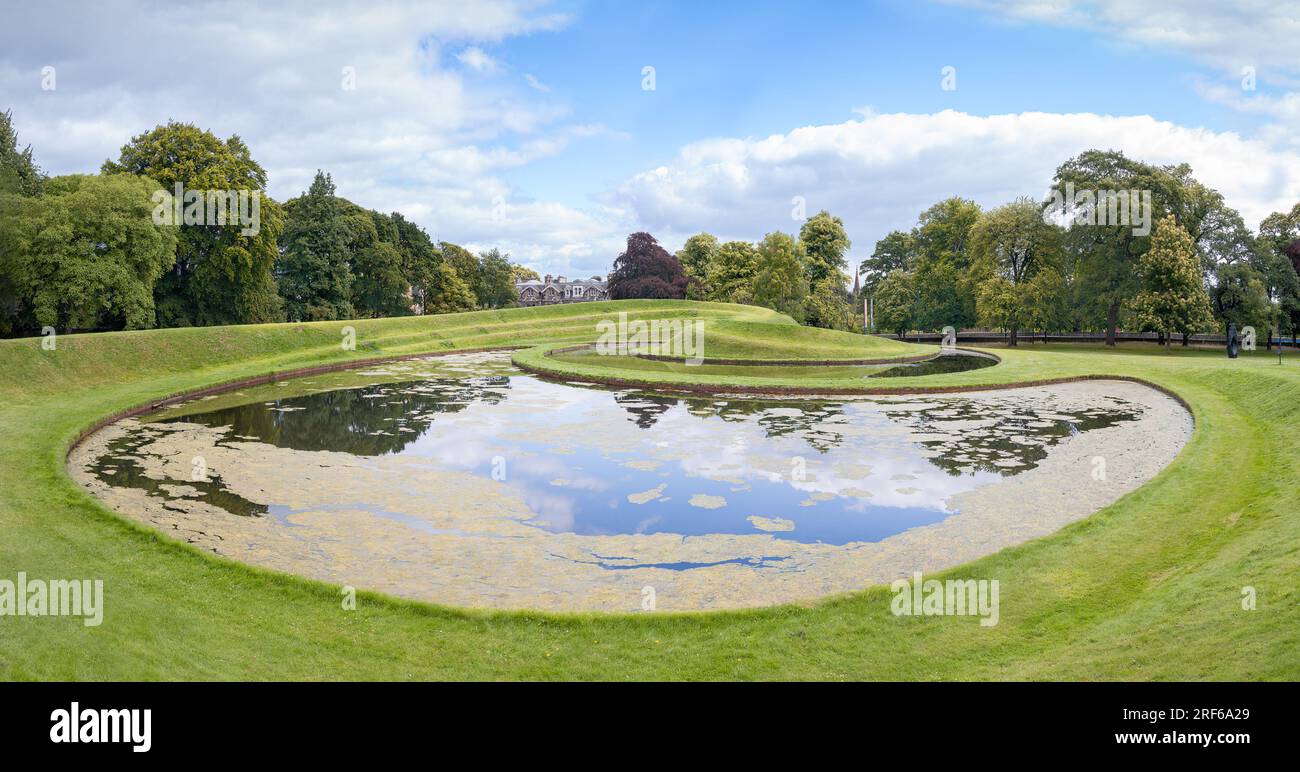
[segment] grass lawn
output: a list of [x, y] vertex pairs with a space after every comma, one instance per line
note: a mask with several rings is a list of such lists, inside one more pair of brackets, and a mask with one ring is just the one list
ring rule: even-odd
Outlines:
[[[64, 472], [64, 452], [80, 432], [109, 414], [179, 391], [255, 375], [354, 359], [494, 346], [539, 346], [515, 355], [524, 364], [543, 365], [566, 377], [625, 377], [669, 383], [861, 387], [861, 375], [804, 368], [743, 375], [667, 370], [612, 370], [605, 362], [561, 361], [541, 356], [546, 347], [596, 340], [596, 322], [622, 309], [633, 318], [704, 318], [708, 356], [826, 359], [906, 355], [934, 350], [895, 342], [807, 329], [764, 309], [703, 303], [646, 301], [589, 304], [387, 320], [172, 330], [59, 337], [57, 351], [43, 351], [37, 339], [0, 341], [0, 578], [102, 578], [105, 586], [105, 622], [90, 629], [78, 618], [0, 617], [0, 679], [691, 679], [1295, 679], [1300, 676], [1300, 363], [1259, 352], [1231, 362], [1219, 352], [1141, 347], [1030, 347], [997, 351], [1003, 363], [983, 370], [872, 383], [872, 387], [1003, 384], [1088, 375], [1119, 375], [1147, 380], [1179, 394], [1194, 410], [1196, 434], [1176, 461], [1149, 484], [1095, 515], [1052, 534], [960, 568], [960, 576], [1000, 580], [1001, 622], [982, 628], [974, 617], [893, 617], [887, 588], [877, 587], [808, 606], [707, 614], [577, 615], [471, 612], [361, 594], [357, 611], [341, 610], [339, 588], [248, 567], [205, 554], [111, 513], [71, 482]], [[345, 323], [357, 327], [357, 351], [345, 353], [338, 344]], [[1258, 609], [1242, 610], [1242, 587], [1256, 588]]]
[[[676, 374], [700, 377], [701, 380], [725, 382], [737, 377], [755, 376], [790, 381], [796, 381], [815, 372], [819, 378], [861, 378], [888, 369], [892, 365], [832, 365], [813, 367], [805, 365], [717, 365], [705, 363], [690, 365], [682, 361], [651, 360], [627, 355], [607, 356], [589, 349], [555, 353], [551, 357], [563, 372], [565, 365], [586, 365], [612, 375], [634, 378], [655, 378], [660, 374]], [[753, 359], [758, 364], [763, 359]]]

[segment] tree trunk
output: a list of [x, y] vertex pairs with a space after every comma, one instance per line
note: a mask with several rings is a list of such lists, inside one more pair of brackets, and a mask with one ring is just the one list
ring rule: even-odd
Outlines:
[[1010, 329], [1009, 339], [1008, 343], [1008, 347], [1017, 347], [1017, 329], [1013, 325]]
[[1182, 347], [1187, 347], [1189, 344], [1190, 333], [1183, 333], [1181, 343]]
[[1118, 320], [1119, 302], [1112, 302], [1109, 306], [1107, 312], [1107, 320], [1106, 345], [1113, 347], [1116, 345], [1116, 333]]

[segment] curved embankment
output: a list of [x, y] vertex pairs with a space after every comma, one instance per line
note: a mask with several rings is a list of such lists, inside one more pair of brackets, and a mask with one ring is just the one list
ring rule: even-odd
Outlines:
[[337, 588], [214, 559], [110, 513], [66, 477], [63, 456], [76, 436], [107, 415], [205, 385], [343, 361], [472, 348], [592, 341], [596, 321], [619, 309], [647, 318], [689, 316], [779, 342], [782, 332], [809, 334], [763, 309], [682, 302], [600, 304], [356, 322], [357, 351], [339, 349], [341, 323], [216, 328], [63, 337], [51, 352], [32, 339], [0, 342], [0, 530], [0, 579], [21, 571], [32, 577], [103, 579], [106, 599], [103, 625], [88, 628], [77, 618], [0, 618], [0, 677], [18, 678], [1296, 678], [1300, 673], [1300, 605], [1294, 581], [1300, 537], [1295, 439], [1299, 427], [1300, 367], [1259, 354], [1231, 361], [1214, 352], [1056, 347], [1004, 351], [998, 367], [917, 379], [909, 386], [995, 386], [1050, 379], [1122, 376], [1149, 382], [1184, 397], [1197, 419], [1195, 435], [1179, 457], [1152, 482], [1084, 521], [961, 567], [962, 575], [1000, 579], [1002, 612], [997, 627], [980, 627], [972, 617], [893, 617], [887, 587], [852, 593], [810, 608], [785, 607], [709, 615], [562, 616], [460, 612], [362, 594], [356, 611], [343, 611]]

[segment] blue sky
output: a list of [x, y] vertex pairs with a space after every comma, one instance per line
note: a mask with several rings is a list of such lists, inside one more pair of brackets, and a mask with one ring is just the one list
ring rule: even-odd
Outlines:
[[[479, 248], [500, 246], [541, 272], [587, 275], [606, 272], [627, 233], [647, 228], [671, 249], [695, 231], [754, 241], [773, 230], [797, 231], [792, 202], [802, 197], [810, 214], [824, 207], [844, 218], [858, 260], [890, 229], [910, 227], [919, 211], [945, 196], [964, 195], [986, 206], [1045, 193], [1055, 165], [1090, 147], [1114, 147], [1157, 164], [1187, 161], [1255, 226], [1262, 216], [1300, 201], [1300, 61], [1293, 53], [1300, 30], [1300, 3], [1106, 0], [947, 0], [943, 2], [645, 2], [484, 0], [477, 3], [165, 3], [112, 1], [73, 8], [63, 3], [18, 9], [0, 37], [0, 108], [12, 108], [21, 139], [32, 144], [38, 161], [54, 174], [93, 171], [132, 136], [169, 119], [193, 122], [223, 136], [240, 134], [269, 173], [271, 194], [283, 199], [302, 191], [317, 167], [332, 172], [341, 194], [367, 206], [404, 212], [440, 238]], [[941, 69], [956, 68], [956, 90], [941, 89]], [[1242, 67], [1256, 67], [1256, 89], [1243, 89]], [[655, 67], [655, 90], [642, 90], [644, 66]], [[341, 87], [344, 67], [355, 72], [355, 89]], [[57, 75], [57, 86], [46, 89], [45, 68]]]
[[[927, 113], [950, 108], [983, 115], [1028, 111], [1150, 115], [1158, 119], [1219, 130], [1247, 130], [1256, 119], [1198, 97], [1196, 82], [1224, 80], [1223, 74], [1183, 53], [1128, 44], [1091, 31], [1015, 21], [969, 8], [891, 0], [884, 2], [766, 3], [755, 13], [753, 3], [591, 2], [568, 4], [575, 20], [563, 30], [512, 40], [483, 49], [520, 72], [532, 74], [584, 121], [599, 123], [627, 137], [596, 142], [509, 175], [524, 193], [581, 204], [588, 191], [600, 190], [641, 169], [668, 162], [683, 144], [709, 137], [767, 136], [805, 125], [842, 122], [864, 106], [883, 112]], [[939, 88], [942, 66], [956, 67], [958, 88], [949, 92]], [[656, 67], [656, 91], [642, 92], [640, 71], [646, 64]]]

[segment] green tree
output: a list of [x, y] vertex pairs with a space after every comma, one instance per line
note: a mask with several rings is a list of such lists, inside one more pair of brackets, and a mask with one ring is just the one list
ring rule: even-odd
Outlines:
[[246, 191], [250, 205], [257, 201], [259, 221], [255, 229], [247, 223], [232, 224], [180, 223], [175, 265], [155, 286], [155, 299], [160, 326], [179, 326], [270, 322], [283, 318], [272, 270], [278, 255], [277, 239], [283, 228], [283, 209], [265, 194], [266, 171], [252, 159], [249, 149], [237, 135], [225, 141], [193, 125], [171, 122], [137, 136], [124, 146], [117, 161], [105, 161], [102, 171], [106, 174], [129, 173], [148, 177], [170, 194], [178, 183], [188, 192], [213, 192]]
[[920, 297], [912, 323], [919, 329], [938, 329], [951, 325], [958, 329], [972, 325], [976, 322], [975, 283], [972, 271], [971, 232], [980, 215], [980, 208], [972, 201], [954, 197], [937, 203], [921, 214], [911, 236], [915, 250], [914, 285]]
[[1264, 284], [1256, 270], [1246, 262], [1220, 264], [1216, 269], [1216, 282], [1210, 294], [1214, 312], [1224, 330], [1232, 323], [1239, 328], [1249, 325], [1257, 327], [1261, 331], [1267, 331], [1271, 315], [1271, 309]]
[[977, 285], [977, 315], [980, 323], [1009, 330], [1008, 346], [1017, 346], [1017, 332], [1028, 312], [1029, 295], [1023, 288], [1044, 263], [1055, 259], [1060, 250], [1060, 229], [1044, 220], [1039, 206], [1031, 199], [1021, 198], [1014, 202], [983, 213], [972, 227], [970, 237], [970, 248], [972, 256], [972, 275]]
[[706, 273], [706, 284], [708, 291], [708, 299], [721, 302], [743, 302], [753, 297], [753, 284], [755, 277], [757, 258], [757, 253], [753, 244], [742, 241], [730, 241], [720, 245], [712, 257]]
[[1264, 219], [1260, 225], [1255, 254], [1251, 260], [1265, 285], [1265, 289], [1276, 308], [1277, 325], [1279, 333], [1295, 336], [1300, 326], [1300, 276], [1297, 271], [1300, 255], [1300, 203], [1288, 213], [1275, 212]]
[[398, 212], [393, 212], [388, 216], [396, 235], [396, 246], [401, 257], [402, 272], [409, 287], [413, 311], [418, 314], [431, 313], [426, 309], [429, 292], [436, 284], [435, 268], [443, 262], [441, 255], [426, 232], [420, 226], [406, 219]]
[[854, 311], [849, 302], [849, 294], [844, 285], [845, 276], [837, 271], [825, 278], [814, 286], [809, 294], [806, 317], [809, 324], [823, 328], [847, 331], [854, 330]]
[[485, 308], [504, 308], [516, 304], [518, 297], [514, 284], [514, 276], [508, 254], [494, 248], [480, 254], [478, 270], [478, 282], [476, 294], [477, 304]]
[[[1188, 164], [1157, 166], [1130, 159], [1120, 152], [1089, 150], [1057, 167], [1055, 183], [1059, 194], [1071, 183], [1077, 191], [1150, 192], [1151, 213], [1130, 213], [1130, 223], [1086, 224], [1070, 224], [1065, 239], [1066, 248], [1077, 256], [1079, 299], [1094, 305], [1103, 317], [1108, 345], [1113, 345], [1121, 311], [1142, 288], [1137, 263], [1150, 244], [1150, 234], [1141, 232], [1136, 214], [1150, 214], [1150, 224], [1171, 213], [1192, 238], [1205, 280], [1212, 278], [1215, 263], [1247, 260], [1254, 248], [1239, 215], [1225, 205], [1221, 195], [1193, 179]], [[1100, 221], [1101, 204], [1094, 207]]]
[[540, 281], [541, 277], [536, 271], [521, 265], [513, 264], [511, 270], [514, 281], [518, 282], [531, 281]]
[[353, 314], [349, 243], [353, 236], [343, 216], [330, 175], [318, 171], [308, 191], [297, 200], [286, 222], [281, 242], [283, 253], [276, 266], [279, 292], [282, 297], [287, 318], [291, 321], [314, 321], [352, 318]]
[[18, 146], [18, 135], [12, 123], [12, 111], [0, 112], [0, 193], [11, 192], [26, 195], [38, 195], [46, 176], [35, 163], [30, 145], [20, 150]]
[[[977, 288], [976, 299], [978, 324], [996, 329], [1014, 330], [1026, 314], [1027, 299], [1024, 292], [1006, 277], [998, 275], [989, 278], [980, 283]], [[1010, 339], [1014, 340], [1014, 332]]]
[[697, 300], [709, 299], [708, 281], [709, 271], [719, 249], [719, 243], [716, 237], [707, 233], [701, 233], [690, 237], [676, 254], [689, 280], [687, 298]]
[[799, 239], [805, 251], [805, 265], [810, 284], [814, 287], [827, 278], [839, 276], [846, 268], [845, 255], [851, 244], [844, 229], [842, 220], [823, 210], [804, 222], [800, 230]]
[[912, 270], [915, 260], [915, 245], [910, 233], [894, 230], [877, 242], [871, 256], [862, 262], [859, 268], [859, 273], [863, 280], [862, 284], [864, 295], [870, 295], [882, 279], [895, 270]]
[[1189, 335], [1214, 321], [1209, 299], [1202, 281], [1201, 264], [1192, 239], [1171, 214], [1157, 222], [1149, 248], [1140, 258], [1138, 266], [1142, 288], [1133, 301], [1134, 314], [1142, 328], [1162, 332], [1167, 346], [1172, 332]]
[[411, 300], [396, 226], [391, 217], [382, 213], [363, 208], [345, 199], [339, 198], [340, 211], [349, 234], [348, 248], [352, 287], [351, 301], [355, 315], [374, 317], [399, 316], [411, 313]]
[[481, 281], [479, 259], [468, 250], [458, 245], [447, 242], [439, 242], [438, 249], [443, 261], [455, 270], [456, 274], [471, 290], [474, 295], [476, 304], [481, 305], [480, 293], [482, 292], [480, 285]]
[[476, 297], [468, 284], [460, 278], [457, 272], [450, 264], [443, 262], [435, 265], [430, 272], [425, 287], [425, 300], [424, 313], [431, 314], [451, 313], [471, 310], [475, 309]]
[[900, 339], [909, 330], [915, 328], [915, 319], [919, 300], [914, 275], [897, 268], [879, 281], [873, 297], [875, 324], [878, 329], [893, 331]]
[[766, 235], [756, 248], [755, 273], [752, 280], [752, 304], [777, 310], [801, 323], [805, 320], [809, 286], [801, 246], [792, 236], [778, 231]]
[[45, 182], [42, 196], [0, 195], [7, 208], [5, 227], [0, 232], [0, 273], [10, 281], [17, 303], [5, 324], [12, 332], [49, 326], [60, 330], [139, 329], [155, 326], [154, 285], [174, 262], [177, 244], [176, 229], [153, 223], [151, 196], [158, 184], [132, 174], [58, 176]]
[[1024, 292], [1022, 296], [1024, 316], [1022, 322], [1026, 328], [1043, 333], [1071, 329], [1073, 321], [1070, 311], [1069, 297], [1071, 289], [1065, 276], [1055, 265], [1049, 264], [1040, 268], [1024, 286]]

